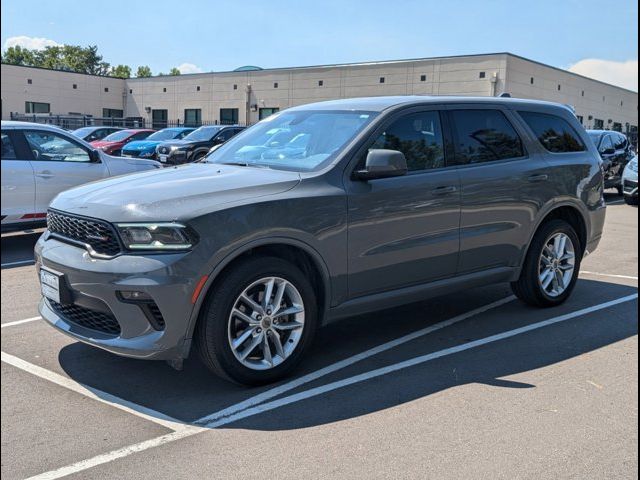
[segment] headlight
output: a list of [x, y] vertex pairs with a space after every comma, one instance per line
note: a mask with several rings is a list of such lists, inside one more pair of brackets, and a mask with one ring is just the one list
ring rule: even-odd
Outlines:
[[136, 250], [185, 250], [190, 248], [196, 243], [197, 239], [196, 233], [182, 224], [174, 223], [128, 223], [124, 224], [116, 224], [122, 240], [127, 249]]

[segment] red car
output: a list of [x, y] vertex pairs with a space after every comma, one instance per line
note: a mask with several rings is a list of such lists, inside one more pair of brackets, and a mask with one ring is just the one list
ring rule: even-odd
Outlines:
[[92, 146], [103, 151], [107, 154], [116, 156], [120, 155], [124, 145], [132, 141], [140, 140], [144, 139], [154, 132], [154, 130], [148, 129], [128, 129], [118, 131], [111, 134], [101, 140], [97, 140], [90, 143]]

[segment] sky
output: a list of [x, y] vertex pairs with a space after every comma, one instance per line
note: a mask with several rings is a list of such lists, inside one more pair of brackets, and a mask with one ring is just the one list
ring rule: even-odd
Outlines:
[[149, 65], [154, 73], [165, 72], [176, 66], [184, 73], [232, 70], [243, 65], [255, 65], [265, 68], [299, 66], [501, 52], [505, 51], [638, 91], [638, 6], [635, 0], [610, 0], [606, 2], [587, 0], [474, 0], [262, 0], [110, 0], [105, 2], [61, 0], [1, 0], [1, 43], [3, 51], [14, 44], [34, 48], [57, 44], [98, 45], [100, 52], [109, 63], [130, 65], [135, 70], [140, 65]]

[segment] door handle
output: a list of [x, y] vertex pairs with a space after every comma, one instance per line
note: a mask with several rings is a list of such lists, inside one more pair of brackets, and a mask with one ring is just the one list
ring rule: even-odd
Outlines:
[[549, 177], [547, 174], [535, 174], [537, 175], [532, 175], [528, 177], [528, 181], [531, 182], [540, 182], [547, 181]]
[[50, 178], [54, 176], [52, 173], [44, 172], [43, 173], [39, 173], [35, 174], [36, 177], [45, 178]]
[[446, 195], [451, 194], [457, 192], [457, 187], [453, 186], [442, 186], [434, 189], [430, 192], [434, 195]]

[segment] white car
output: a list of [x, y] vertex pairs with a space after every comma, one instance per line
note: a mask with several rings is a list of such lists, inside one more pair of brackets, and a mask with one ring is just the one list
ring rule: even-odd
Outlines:
[[24, 122], [2, 121], [1, 126], [2, 151], [1, 156], [1, 220], [2, 230], [30, 228], [43, 224], [46, 218], [47, 209], [51, 201], [58, 193], [78, 185], [108, 177], [152, 169], [161, 168], [161, 164], [153, 160], [113, 157], [93, 148], [90, 144], [54, 126]]
[[630, 205], [638, 205], [638, 159], [637, 155], [627, 164], [622, 177], [622, 184], [625, 202]]

